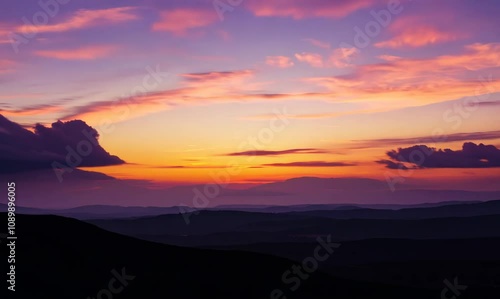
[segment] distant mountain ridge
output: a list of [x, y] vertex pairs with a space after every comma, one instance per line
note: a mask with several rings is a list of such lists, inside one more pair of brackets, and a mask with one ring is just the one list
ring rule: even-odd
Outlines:
[[[362, 218], [385, 219], [402, 219], [410, 216], [414, 212], [416, 216], [412, 218], [428, 218], [446, 216], [446, 217], [500, 214], [500, 200], [484, 202], [475, 201], [469, 202], [462, 202], [456, 201], [433, 203], [427, 203], [411, 205], [363, 204], [340, 204], [310, 205], [277, 206], [257, 205], [225, 205], [204, 209], [216, 211], [241, 211], [267, 213], [305, 213], [305, 215], [333, 218]], [[179, 206], [168, 207], [111, 206], [107, 205], [90, 205], [66, 209], [41, 209], [18, 206], [16, 212], [24, 214], [44, 214], [65, 216], [80, 219], [120, 218], [153, 216], [165, 214], [179, 214], [181, 210]], [[7, 205], [0, 203], [0, 211], [7, 211]], [[182, 206], [182, 211], [189, 211], [194, 209]], [[426, 209], [442, 207], [434, 212]], [[392, 210], [401, 210], [398, 213]], [[450, 207], [449, 209], [443, 207]]]
[[[370, 208], [375, 204], [387, 206], [381, 208], [396, 208], [400, 205], [417, 205], [421, 203], [436, 203], [453, 201], [468, 202], [500, 199], [500, 190], [490, 191], [478, 191], [456, 190], [454, 186], [449, 190], [442, 190], [419, 188], [409, 185], [402, 184], [393, 192], [385, 181], [365, 178], [327, 178], [301, 177], [283, 181], [242, 188], [220, 188], [217, 197], [207, 197], [204, 208], [225, 208], [225, 206], [268, 206], [335, 205], [360, 205]], [[205, 184], [170, 186], [151, 188], [148, 182], [136, 182], [132, 183], [127, 180], [113, 179], [94, 173], [80, 173], [75, 171], [66, 175], [62, 185], [52, 171], [19, 175], [8, 179], [17, 181], [24, 186], [18, 190], [19, 206], [53, 210], [73, 208], [91, 205], [99, 205], [112, 206], [118, 204], [131, 207], [170, 207], [181, 206], [196, 207], [195, 199], [197, 192], [203, 194]], [[39, 197], [40, 192], [49, 195], [51, 200], [44, 200]], [[6, 203], [5, 199], [0, 198], [0, 203]], [[151, 214], [143, 210], [142, 215]]]

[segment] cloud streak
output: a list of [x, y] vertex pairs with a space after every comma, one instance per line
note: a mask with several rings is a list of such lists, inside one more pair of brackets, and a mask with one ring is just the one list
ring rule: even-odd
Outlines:
[[45, 32], [52, 33], [66, 32], [69, 31], [114, 24], [118, 24], [139, 19], [137, 12], [136, 13], [137, 8], [133, 7], [115, 7], [117, 8], [112, 8], [92, 10], [84, 9], [77, 10], [74, 14], [64, 21], [56, 24], [38, 25], [23, 25], [14, 29], [14, 31], [22, 33], [29, 34], [34, 32], [41, 33]]
[[160, 20], [153, 24], [152, 29], [154, 31], [166, 31], [178, 36], [185, 36], [190, 30], [202, 28], [210, 25], [218, 21], [217, 15], [213, 11], [189, 8], [179, 8], [177, 9], [162, 11], [160, 14]]
[[89, 46], [76, 49], [49, 50], [44, 50], [36, 51], [35, 54], [42, 57], [52, 58], [56, 59], [65, 60], [92, 60], [106, 57], [113, 53], [116, 49], [116, 47], [111, 45], [100, 45], [98, 46]]
[[460, 133], [451, 134], [440, 136], [425, 136], [405, 138], [386, 138], [382, 139], [360, 140], [355, 140], [353, 141], [355, 145], [354, 148], [371, 148], [384, 147], [388, 145], [405, 145], [412, 144], [435, 143], [455, 142], [460, 141], [470, 141], [489, 140], [500, 139], [500, 131], [488, 131], [484, 132], [480, 132]]
[[183, 74], [180, 76], [188, 82], [197, 83], [205, 83], [224, 82], [228, 80], [248, 78], [254, 74], [254, 71], [250, 70], [239, 70], [235, 71], [219, 71], [199, 73], [191, 73]]
[[262, 17], [289, 17], [298, 20], [308, 18], [341, 18], [346, 16], [361, 9], [367, 8], [380, 1], [370, 0], [353, 0], [349, 1], [337, 0], [276, 0], [272, 1], [260, 0], [246, 0], [246, 6], [255, 16]]
[[63, 108], [57, 105], [49, 104], [43, 104], [41, 105], [35, 105], [22, 108], [18, 109], [8, 110], [10, 109], [0, 109], [0, 114], [6, 116], [27, 116], [42, 115], [52, 113], [59, 112], [63, 110]]
[[302, 52], [303, 53], [299, 53], [295, 54], [296, 59], [301, 62], [307, 63], [308, 64], [312, 67], [320, 68], [324, 66], [323, 59], [321, 55], [316, 53], [312, 53]]
[[353, 163], [339, 162], [315, 161], [306, 161], [304, 162], [298, 162], [282, 163], [278, 163], [264, 164], [261, 166], [272, 167], [342, 167], [353, 166], [357, 165]]
[[383, 48], [402, 48], [409, 47], [414, 48], [456, 40], [466, 36], [463, 32], [459, 32], [455, 29], [440, 29], [429, 20], [428, 16], [424, 17], [418, 16], [410, 16], [412, 17], [400, 18], [391, 23], [389, 30], [393, 36], [389, 39], [375, 44], [376, 47]]
[[294, 66], [294, 62], [288, 57], [284, 56], [270, 56], [266, 57], [266, 64], [270, 66], [281, 68], [288, 68]]
[[441, 43], [455, 40], [459, 37], [451, 33], [445, 32], [429, 26], [420, 26], [420, 27], [408, 29], [388, 40], [380, 42], [375, 44], [375, 46], [381, 48], [385, 48], [422, 47], [427, 45]]
[[260, 150], [237, 152], [225, 154], [225, 156], [277, 156], [281, 155], [300, 154], [320, 154], [327, 153], [329, 152], [321, 149], [311, 148], [304, 148], [302, 149], [290, 149], [277, 151], [261, 150]]

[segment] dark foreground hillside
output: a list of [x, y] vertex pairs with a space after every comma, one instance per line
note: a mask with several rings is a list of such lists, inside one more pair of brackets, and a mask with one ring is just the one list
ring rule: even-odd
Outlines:
[[[329, 259], [320, 264], [320, 269], [337, 277], [395, 285], [436, 288], [444, 286], [443, 280], [457, 278], [458, 282], [473, 288], [478, 286], [495, 288], [500, 292], [500, 238], [494, 238], [484, 239], [478, 238], [476, 239], [425, 240], [389, 239], [373, 239], [357, 241], [343, 242], [341, 247], [336, 251], [336, 258]], [[315, 243], [260, 243], [256, 244], [225, 246], [215, 247], [219, 249], [247, 251], [268, 254], [283, 257], [300, 262], [314, 247]]]
[[[432, 289], [421, 290], [410, 288], [370, 284], [335, 278], [315, 271], [295, 292], [290, 291], [290, 284], [285, 284], [281, 279], [284, 272], [291, 268], [293, 262], [285, 259], [254, 253], [231, 251], [218, 251], [176, 247], [139, 240], [105, 231], [94, 226], [77, 220], [55, 216], [36, 216], [18, 215], [17, 219], [16, 276], [17, 283], [15, 296], [8, 292], [8, 298], [66, 298], [142, 298], [286, 298], [277, 296], [271, 297], [271, 292], [276, 289], [281, 289], [287, 298], [401, 298], [401, 293], [406, 298], [439, 298], [440, 290]], [[484, 299], [489, 290], [478, 290], [474, 293]], [[117, 275], [133, 276], [132, 280], [116, 280]], [[1, 213], [1, 222], [6, 223], [6, 213]], [[109, 291], [114, 289], [115, 295]]]

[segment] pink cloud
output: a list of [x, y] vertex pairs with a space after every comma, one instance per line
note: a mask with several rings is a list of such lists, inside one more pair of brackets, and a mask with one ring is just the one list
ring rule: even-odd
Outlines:
[[329, 43], [318, 40], [311, 38], [306, 38], [308, 39], [303, 39], [306, 41], [317, 47], [325, 49], [330, 49], [330, 47], [331, 47]]
[[356, 48], [338, 48], [333, 51], [333, 52], [329, 59], [329, 64], [331, 65], [339, 68], [343, 68], [351, 66], [351, 61], [354, 56], [358, 55], [360, 51]]
[[65, 60], [91, 60], [105, 57], [111, 54], [116, 48], [116, 46], [104, 45], [102, 46], [89, 46], [77, 49], [48, 50], [44, 50], [36, 51], [35, 54], [39, 56], [58, 59]]
[[[394, 36], [388, 40], [380, 42], [375, 44], [375, 47], [384, 48], [419, 47], [455, 40], [465, 36], [464, 32], [456, 32], [453, 30], [446, 30], [440, 29], [426, 18], [419, 16], [413, 16], [409, 17], [398, 19], [390, 25], [389, 30]], [[443, 18], [450, 19], [449, 15]]]
[[323, 58], [320, 54], [314, 53], [310, 53], [302, 52], [304, 53], [299, 53], [295, 54], [295, 56], [300, 62], [304, 62], [310, 65], [310, 66], [320, 68], [324, 66], [323, 62]]
[[211, 83], [218, 82], [223, 83], [232, 80], [244, 79], [249, 77], [253, 75], [255, 71], [249, 70], [239, 70], [237, 71], [214, 72], [198, 73], [192, 73], [184, 74], [181, 76], [189, 82], [200, 83]]
[[48, 104], [44, 104], [46, 105], [38, 105], [11, 110], [7, 109], [1, 109], [0, 107], [0, 114], [4, 116], [10, 117], [19, 116], [24, 116], [43, 115], [62, 111], [62, 107]]
[[246, 80], [253, 76], [254, 71], [250, 70], [239, 70], [235, 71], [195, 73], [182, 74], [183, 81], [180, 88], [167, 90], [134, 94], [118, 100], [108, 100], [92, 102], [85, 106], [79, 106], [72, 109], [62, 119], [68, 120], [73, 119], [84, 119], [91, 123], [100, 123], [103, 119], [112, 122], [118, 122], [160, 111], [169, 109], [180, 104], [192, 104], [214, 102], [234, 101], [241, 100], [236, 97], [248, 91], [244, 88], [250, 89], [254, 86]]
[[269, 56], [267, 57], [266, 58], [266, 64], [272, 66], [282, 68], [288, 68], [293, 66], [295, 64], [294, 63], [289, 57], [283, 56]]
[[427, 26], [421, 26], [416, 28], [411, 28], [395, 36], [389, 40], [381, 42], [375, 44], [376, 47], [383, 48], [399, 48], [407, 46], [408, 47], [420, 47], [432, 44], [440, 43], [457, 39], [459, 37], [456, 35], [451, 33], [440, 31], [438, 29]]
[[189, 30], [204, 27], [215, 23], [218, 19], [216, 13], [210, 10], [191, 9], [185, 8], [173, 9], [175, 10], [162, 11], [160, 14], [160, 19], [158, 22], [154, 23], [152, 29], [155, 31], [165, 31], [170, 32], [176, 35], [185, 35]]
[[316, 17], [337, 18], [344, 17], [358, 10], [366, 8], [371, 6], [377, 2], [376, 0], [352, 0], [348, 1], [342, 0], [275, 0], [271, 1], [267, 0], [246, 0], [246, 7], [255, 15], [261, 17], [291, 17], [295, 19], [300, 19]]
[[351, 66], [351, 59], [359, 53], [359, 50], [355, 48], [338, 48], [328, 52], [332, 53], [327, 59], [323, 59], [323, 55], [316, 53], [310, 53], [304, 52], [295, 54], [296, 59], [300, 61], [308, 64], [313, 67], [320, 68], [327, 68], [332, 67], [343, 68]]
[[[384, 55], [379, 63], [353, 66], [352, 72], [343, 76], [310, 78], [304, 81], [316, 86], [300, 85], [291, 93], [272, 93], [266, 88], [262, 88], [262, 82], [255, 82], [255, 71], [246, 69], [229, 71], [219, 71], [181, 74], [182, 80], [176, 89], [157, 91], [133, 95], [121, 101], [105, 100], [91, 103], [86, 106], [76, 106], [66, 110], [64, 119], [82, 118], [94, 124], [106, 119], [117, 122], [182, 105], [191, 105], [245, 101], [297, 100], [362, 101], [387, 102], [383, 109], [391, 109], [418, 104], [436, 102], [475, 94], [476, 88], [482, 87], [478, 79], [467, 76], [467, 69], [472, 70], [490, 69], [500, 66], [500, 44], [473, 44], [466, 47], [461, 53], [418, 59]], [[296, 54], [297, 59], [324, 67], [327, 62], [323, 60], [321, 55], [312, 53]], [[328, 112], [310, 115], [296, 115], [295, 118], [324, 118], [340, 116], [342, 114]], [[492, 81], [485, 92], [491, 92], [489, 88], [499, 90], [498, 81]], [[429, 65], [433, 65], [433, 72], [429, 73]], [[348, 49], [347, 53], [356, 53]], [[325, 91], [320, 92], [318, 86]]]
[[[306, 78], [304, 82], [313, 84], [326, 88], [324, 92], [268, 93], [264, 93], [260, 82], [252, 82], [256, 71], [248, 70], [220, 71], [182, 74], [179, 88], [134, 95], [119, 101], [106, 100], [76, 107], [62, 119], [82, 118], [92, 123], [100, 123], [103, 119], [117, 122], [182, 105], [190, 105], [246, 101], [297, 100], [364, 101], [386, 102], [376, 109], [367, 109], [345, 112], [338, 112], [297, 115], [290, 115], [291, 118], [308, 119], [337, 117], [346, 115], [379, 112], [426, 103], [434, 103], [466, 96], [490, 93], [500, 88], [500, 80], [489, 80], [485, 82], [465, 76], [469, 70], [489, 69], [500, 66], [500, 44], [473, 44], [466, 47], [462, 53], [428, 58], [416, 59], [393, 56], [381, 56], [382, 62], [371, 64], [354, 66], [351, 73], [343, 76]], [[265, 119], [268, 115], [253, 116], [253, 119]], [[433, 65], [433, 72], [429, 73], [429, 65]]]
[[116, 24], [134, 20], [139, 18], [135, 11], [136, 8], [132, 7], [116, 7], [118, 8], [113, 8], [94, 10], [90, 10], [82, 9], [77, 11], [68, 19], [62, 22], [54, 24], [40, 25], [23, 25], [15, 28], [15, 31], [23, 33], [42, 32], [61, 32], [99, 26], [109, 24]]
[[196, 73], [189, 73], [180, 75], [183, 80], [180, 84], [179, 88], [138, 94], [116, 100], [106, 100], [93, 102], [86, 105], [66, 109], [65, 116], [60, 118], [65, 120], [78, 119], [83, 119], [92, 124], [99, 124], [104, 120], [115, 123], [164, 110], [168, 110], [180, 105], [193, 105], [214, 103], [280, 100], [297, 100], [312, 99], [319, 100], [325, 98], [326, 94], [304, 93], [276, 94], [262, 93], [262, 86], [260, 82], [255, 83], [251, 81], [256, 71], [248, 70], [231, 71]]
[[[405, 106], [410, 104], [424, 103], [432, 103], [467, 96], [479, 96], [491, 93], [500, 88], [500, 80], [490, 79], [484, 80], [467, 77], [468, 71], [477, 71], [490, 68], [490, 73], [495, 74], [500, 66], [500, 44], [496, 43], [484, 44], [476, 44], [466, 46], [463, 53], [419, 59], [406, 58], [387, 55], [378, 57], [384, 62], [379, 63], [357, 66], [352, 74], [341, 76], [306, 79], [306, 82], [315, 83], [328, 89], [337, 100], [368, 100], [395, 101]], [[429, 66], [432, 66], [432, 72], [429, 72]], [[403, 103], [400, 99], [405, 99], [405, 103]], [[495, 73], [492, 69], [497, 68]]]

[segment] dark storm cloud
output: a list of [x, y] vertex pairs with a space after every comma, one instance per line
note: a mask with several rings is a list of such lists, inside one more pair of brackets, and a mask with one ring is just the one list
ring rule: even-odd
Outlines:
[[386, 155], [391, 159], [378, 161], [378, 163], [385, 164], [387, 168], [397, 168], [401, 169], [416, 168], [485, 168], [500, 167], [500, 150], [496, 147], [492, 145], [477, 144], [470, 142], [464, 143], [461, 150], [441, 149], [432, 148], [425, 145], [418, 145], [406, 148], [401, 148], [387, 152]]
[[58, 163], [59, 168], [60, 166], [70, 168], [115, 165], [126, 163], [116, 156], [112, 156], [99, 145], [97, 131], [80, 120], [65, 122], [58, 121], [47, 127], [39, 124], [34, 127], [34, 133], [0, 115], [0, 172], [5, 173], [13, 173], [23, 171], [41, 169], [48, 169], [53, 167], [53, 163]]

